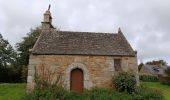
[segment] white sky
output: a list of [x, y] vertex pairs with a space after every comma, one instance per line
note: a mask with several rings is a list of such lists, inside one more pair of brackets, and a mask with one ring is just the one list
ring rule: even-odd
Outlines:
[[62, 30], [73, 31], [81, 31], [104, 32], [109, 32], [116, 33], [119, 27], [120, 27], [130, 43], [134, 49], [138, 51], [138, 55], [139, 61], [144, 61], [154, 59], [164, 59], [170, 63], [170, 0], [0, 0], [0, 31], [5, 39], [8, 39], [10, 43], [14, 46], [16, 43], [21, 41], [24, 36], [31, 30], [29, 29], [40, 25], [43, 18], [43, 14], [48, 7], [49, 3], [51, 4], [51, 11], [53, 18], [53, 24]]

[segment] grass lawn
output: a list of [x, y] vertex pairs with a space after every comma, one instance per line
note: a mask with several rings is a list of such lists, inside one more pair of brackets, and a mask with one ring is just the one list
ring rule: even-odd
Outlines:
[[[5, 84], [0, 84], [0, 100], [20, 100], [20, 99], [25, 93], [26, 84], [11, 84], [3, 83]], [[165, 98], [165, 100], [170, 100], [170, 86], [159, 84], [161, 83], [155, 82], [142, 82], [142, 85], [146, 87], [155, 89], [160, 90], [163, 94]]]
[[156, 89], [161, 91], [165, 99], [166, 100], [170, 100], [170, 86], [166, 85], [162, 85], [161, 83], [157, 82], [142, 82], [142, 85], [150, 88]]
[[24, 95], [25, 91], [26, 84], [14, 84], [2, 83], [4, 84], [0, 84], [0, 100], [20, 100], [20, 98]]

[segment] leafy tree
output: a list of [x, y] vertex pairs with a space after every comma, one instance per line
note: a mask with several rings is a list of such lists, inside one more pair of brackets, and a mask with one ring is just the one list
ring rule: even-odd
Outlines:
[[16, 44], [16, 46], [18, 53], [18, 58], [17, 60], [19, 66], [20, 64], [21, 71], [19, 72], [22, 72], [21, 78], [22, 76], [23, 81], [26, 81], [27, 73], [27, 66], [29, 62], [29, 49], [32, 49], [40, 33], [41, 29], [38, 27], [34, 29], [31, 29], [29, 33], [28, 33], [26, 37], [23, 37], [23, 40], [19, 43]]
[[170, 85], [170, 70], [169, 66], [166, 70], [165, 68], [165, 74], [168, 76], [160, 76], [160, 78], [159, 78], [161, 83], [166, 85]]
[[158, 61], [154, 60], [149, 62], [148, 62], [145, 64], [154, 65], [159, 65], [166, 66], [167, 64], [167, 62], [163, 60], [156, 60]]
[[141, 62], [138, 66], [138, 70], [139, 72], [144, 64], [142, 63]]
[[19, 81], [19, 78], [16, 64], [17, 54], [13, 48], [12, 47], [7, 40], [3, 39], [3, 37], [0, 33], [0, 82], [15, 82]]
[[13, 65], [16, 60], [16, 53], [14, 49], [12, 47], [7, 40], [3, 39], [2, 35], [0, 33], [0, 68], [3, 69], [1, 68], [6, 68], [12, 65], [12, 63]]
[[169, 78], [170, 76], [170, 68], [167, 68], [165, 71], [165, 72], [168, 76]]
[[28, 65], [29, 55], [29, 49], [32, 49], [40, 33], [40, 28], [35, 28], [37, 29], [31, 29], [31, 30], [27, 35], [26, 37], [23, 37], [23, 41], [19, 43], [16, 44], [18, 45], [16, 45], [19, 56], [19, 60], [20, 64], [24, 65]]

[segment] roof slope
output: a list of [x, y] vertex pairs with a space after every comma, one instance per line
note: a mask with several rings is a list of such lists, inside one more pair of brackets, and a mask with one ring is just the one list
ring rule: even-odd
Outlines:
[[144, 74], [155, 75], [165, 75], [165, 69], [169, 68], [167, 67], [169, 66], [165, 66], [151, 65], [147, 64], [143, 66], [142, 67], [140, 71], [140, 74]]
[[33, 51], [32, 49], [32, 54], [45, 55], [65, 54], [68, 55], [105, 55], [124, 56], [135, 56], [135, 53], [130, 45], [122, 33], [112, 34], [114, 33], [101, 33], [83, 32], [79, 32], [61, 31], [53, 31], [55, 32], [48, 33], [42, 32], [39, 38], [34, 46]]

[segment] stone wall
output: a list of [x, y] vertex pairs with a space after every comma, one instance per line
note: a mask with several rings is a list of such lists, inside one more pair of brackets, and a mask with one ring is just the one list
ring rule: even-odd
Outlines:
[[30, 59], [28, 69], [27, 89], [29, 91], [33, 90], [35, 84], [34, 81], [35, 69], [41, 70], [39, 69], [43, 66], [47, 69], [52, 71], [56, 73], [56, 78], [58, 74], [61, 74], [62, 76], [62, 84], [65, 88], [69, 90], [70, 88], [70, 73], [73, 69], [78, 68], [82, 69], [84, 74], [84, 88], [88, 89], [92, 87], [96, 87], [103, 88], [101, 87], [108, 88], [112, 87], [112, 76], [116, 74], [117, 73], [114, 68], [114, 59], [121, 59], [122, 61], [121, 66], [122, 64], [122, 70], [124, 71], [128, 71], [135, 74], [136, 76], [137, 81], [139, 84], [138, 77], [137, 58], [135, 57], [123, 57], [103, 56], [91, 56], [73, 55], [30, 55]]

